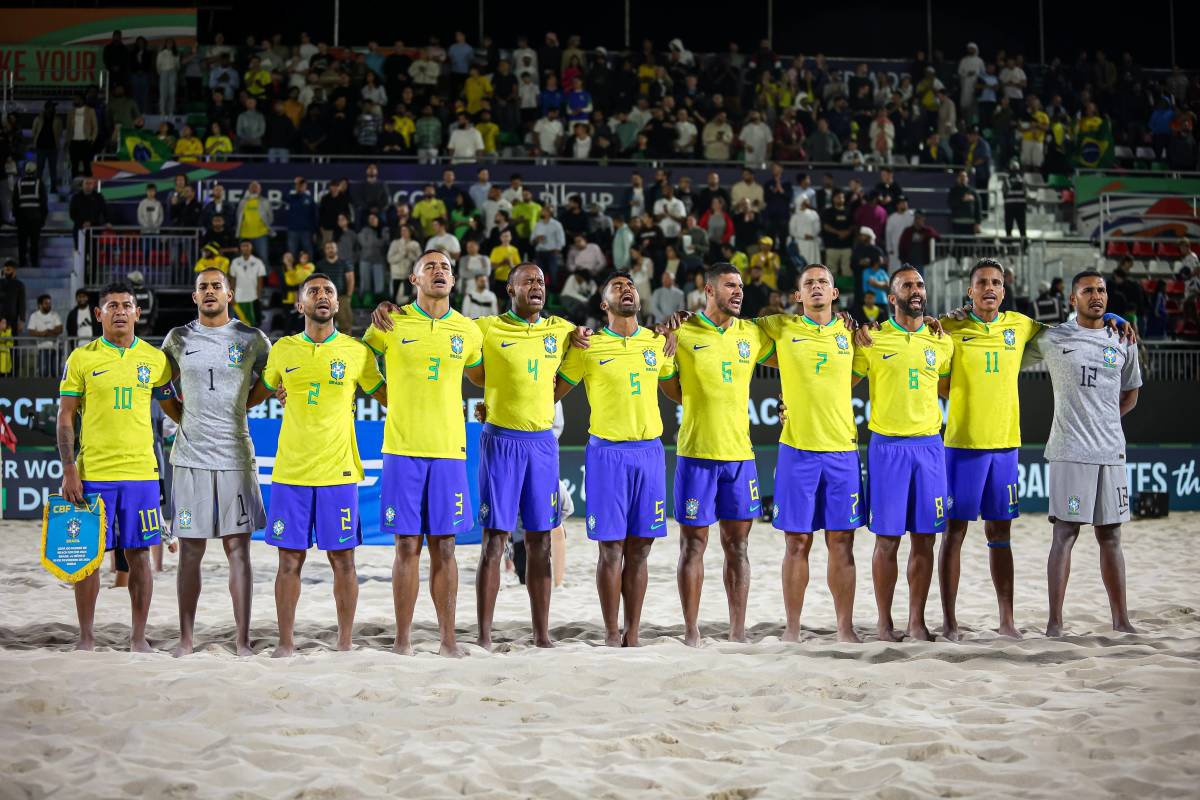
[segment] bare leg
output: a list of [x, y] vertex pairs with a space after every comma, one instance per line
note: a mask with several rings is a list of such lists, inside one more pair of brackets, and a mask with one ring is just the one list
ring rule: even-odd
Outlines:
[[153, 572], [148, 548], [126, 548], [125, 555], [129, 565], [129, 588], [132, 616], [132, 624], [130, 642], [130, 652], [153, 652], [145, 637], [145, 631], [153, 590]]
[[561, 525], [551, 531], [551, 546], [554, 588], [562, 588], [565, 582], [566, 556], [565, 528]]
[[750, 565], [748, 557], [748, 536], [752, 524], [751, 520], [720, 521], [721, 541], [725, 556], [723, 575], [729, 611], [730, 627], [730, 641], [748, 642], [745, 632], [745, 618], [751, 575]]
[[1062, 636], [1063, 621], [1062, 612], [1071, 564], [1071, 553], [1079, 532], [1079, 524], [1056, 520], [1053, 524], [1053, 539], [1048, 560], [1047, 571], [1049, 602], [1049, 617], [1046, 627], [1046, 635], [1052, 637]]
[[827, 579], [835, 607], [839, 641], [849, 643], [862, 643], [854, 629], [853, 620], [854, 601], [856, 586], [856, 570], [853, 552], [854, 530], [826, 531], [825, 538], [828, 554]]
[[645, 537], [630, 537], [625, 540], [624, 555], [624, 565], [621, 577], [621, 593], [624, 603], [624, 619], [625, 629], [621, 641], [623, 647], [638, 647], [640, 642], [640, 617], [648, 582], [647, 561], [654, 539]]
[[950, 519], [941, 543], [938, 556], [938, 572], [943, 618], [943, 634], [948, 641], [956, 642], [961, 639], [956, 617], [956, 600], [960, 576], [960, 560], [961, 548], [968, 529], [968, 522], [963, 520]]
[[677, 583], [682, 606], [685, 626], [684, 643], [689, 646], [697, 648], [700, 644], [700, 635], [698, 627], [698, 616], [700, 599], [704, 580], [703, 558], [708, 539], [708, 527], [700, 527], [680, 525], [680, 553], [677, 566]]
[[180, 543], [180, 557], [177, 574], [177, 596], [180, 630], [180, 642], [172, 654], [177, 657], [188, 655], [193, 652], [193, 635], [197, 604], [201, 591], [201, 566], [207, 543], [205, 539], [181, 538]]
[[279, 560], [275, 585], [275, 596], [279, 634], [279, 639], [271, 657], [289, 657], [294, 654], [294, 641], [293, 636], [296, 607], [300, 596], [301, 586], [301, 572], [308, 551], [278, 548]]
[[1095, 527], [1095, 533], [1099, 544], [1101, 575], [1109, 600], [1114, 630], [1120, 632], [1137, 633], [1129, 618], [1126, 597], [1125, 568], [1120, 538], [1121, 528], [1119, 524]]
[[223, 537], [222, 541], [229, 567], [229, 577], [228, 586], [232, 601], [236, 632], [235, 646], [238, 656], [248, 657], [253, 655], [249, 635], [253, 588], [253, 579], [250, 552], [251, 534], [237, 534]]
[[345, 550], [331, 550], [326, 553], [333, 571], [334, 581], [334, 593], [338, 622], [338, 636], [336, 649], [340, 651], [349, 651], [352, 647], [352, 632], [359, 591], [355, 563], [355, 551], [353, 547]]
[[914, 639], [925, 641], [933, 641], [933, 637], [925, 623], [925, 608], [934, 568], [934, 547], [936, 538], [935, 534], [910, 533], [910, 551], [907, 572], [909, 587], [909, 609], [908, 636]]
[[891, 610], [898, 575], [897, 556], [901, 537], [876, 535], [872, 563], [872, 573], [878, 613], [877, 631], [881, 641], [900, 641], [903, 636], [895, 631]]
[[163, 571], [163, 545], [157, 544], [158, 545], [153, 545], [149, 548], [153, 567], [153, 573], [159, 573]]
[[100, 568], [89, 576], [74, 584], [74, 592], [80, 631], [79, 638], [75, 649], [89, 651], [94, 650], [94, 618], [96, 604], [100, 587]]
[[618, 623], [622, 590], [623, 555], [625, 540], [599, 541], [596, 573], [596, 582], [605, 629], [605, 644], [610, 647], [622, 647], [622, 638]]
[[785, 533], [785, 553], [782, 563], [782, 577], [786, 624], [782, 640], [788, 642], [799, 642], [801, 630], [800, 621], [806, 589], [809, 581], [809, 566], [808, 559], [813, 539], [813, 533], [790, 533]]
[[552, 576], [550, 535], [548, 531], [535, 532], [529, 531], [525, 536], [526, 558], [526, 586], [530, 601], [534, 641], [535, 647], [548, 648], [554, 646], [549, 634], [549, 612], [552, 589]]
[[392, 570], [392, 584], [396, 626], [396, 636], [393, 649], [398, 655], [413, 655], [411, 643], [411, 625], [419, 589], [419, 568], [423, 539], [422, 535], [396, 535], [395, 540], [395, 553]]
[[500, 580], [500, 565], [504, 555], [508, 532], [484, 528], [476, 580], [478, 636], [478, 645], [489, 652], [492, 647], [492, 624]]
[[431, 562], [430, 579], [430, 593], [434, 604], [439, 626], [440, 640], [439, 654], [448, 657], [461, 658], [467, 654], [456, 642], [456, 605], [459, 580], [455, 550], [455, 540], [453, 535], [429, 537], [429, 550]]
[[1014, 565], [1011, 547], [1011, 521], [1007, 520], [985, 521], [985, 532], [988, 542], [990, 571], [997, 597], [999, 612], [999, 621], [998, 634], [1019, 639], [1022, 637], [1014, 622]]

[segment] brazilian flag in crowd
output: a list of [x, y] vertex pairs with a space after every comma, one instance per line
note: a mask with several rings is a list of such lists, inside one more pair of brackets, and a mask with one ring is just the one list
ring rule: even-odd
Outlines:
[[1109, 120], [1105, 117], [1095, 116], [1081, 119], [1076, 133], [1074, 163], [1079, 168], [1101, 168], [1110, 166], [1115, 162], [1114, 149], [1115, 145]]
[[151, 132], [146, 130], [135, 129], [121, 134], [121, 146], [118, 153], [118, 160], [135, 161], [142, 163], [167, 161], [172, 158], [172, 152], [168, 145]]

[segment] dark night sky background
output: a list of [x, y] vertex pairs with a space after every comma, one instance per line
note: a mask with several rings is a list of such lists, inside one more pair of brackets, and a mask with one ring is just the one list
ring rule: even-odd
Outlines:
[[[439, 3], [341, 1], [341, 43], [362, 44], [374, 37], [387, 44], [399, 37], [412, 45], [437, 32], [446, 42], [457, 27], [466, 31], [470, 40], [478, 40], [479, 2], [484, 2], [485, 29], [503, 47], [511, 46], [521, 31], [540, 41], [543, 30], [555, 29], [565, 43], [565, 34], [583, 33], [585, 48], [601, 44], [612, 50], [621, 48], [624, 40], [624, 6], [621, 0], [590, 3], [555, 0], [457, 0]], [[774, 10], [774, 42], [777, 52], [872, 57], [907, 58], [926, 45], [925, 0], [894, 0], [888, 3], [868, 3], [845, 0], [823, 3], [776, 0]], [[1143, 66], [1170, 67], [1170, 0], [1144, 0], [1134, 3], [1093, 3], [1044, 1], [1046, 58], [1058, 56], [1071, 63], [1080, 48], [1105, 49], [1112, 58], [1127, 48]], [[732, 38], [747, 52], [767, 33], [766, 0], [662, 2], [635, 0], [631, 7], [631, 34], [635, 49], [643, 37], [651, 37], [660, 51], [671, 37], [679, 36], [692, 51], [723, 49]], [[1000, 47], [1025, 54], [1028, 61], [1038, 60], [1038, 0], [1003, 0], [991, 3], [932, 0], [934, 46], [956, 60], [969, 40], [977, 41], [986, 57]], [[295, 0], [285, 3], [238, 0], [200, 7], [199, 24], [202, 41], [219, 30], [238, 43], [248, 34], [262, 35], [277, 31], [292, 39], [306, 29], [315, 39], [332, 38], [333, 0]], [[1200, 26], [1200, 1], [1174, 0], [1176, 58], [1184, 69], [1200, 68], [1200, 55], [1193, 43]], [[157, 2], [95, 3], [79, 2], [0, 2], [0, 7], [191, 6], [195, 3]]]

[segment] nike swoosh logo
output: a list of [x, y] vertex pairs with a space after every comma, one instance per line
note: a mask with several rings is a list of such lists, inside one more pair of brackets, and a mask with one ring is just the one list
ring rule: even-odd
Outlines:
[[297, 369], [299, 369], [299, 367], [294, 367], [290, 368], [285, 368], [285, 373], [289, 373], [296, 370]]
[[344, 537], [339, 537], [339, 543], [344, 543], [355, 537], [352, 533], [352, 535]]
[[402, 339], [402, 344], [405, 345], [419, 341], [419, 340], [414, 339], [410, 340], [406, 339]]
[[694, 345], [692, 349], [697, 350], [701, 349], [711, 346], [709, 345]]
[[886, 354], [882, 356], [883, 360], [886, 360], [896, 355], [898, 355], [898, 353], [893, 353], [889, 354]]
[[517, 342], [502, 342], [500, 347], [505, 348], [513, 345]]
[[104, 374], [111, 370], [104, 370], [102, 371], [93, 371], [91, 376], [95, 377]]
[[757, 512], [760, 508], [760, 504], [754, 504], [756, 505], [752, 505], [749, 509], [751, 513]]
[[653, 525], [652, 525], [650, 529], [655, 530], [659, 529], [663, 527], [665, 523], [658, 523]]
[[853, 517], [849, 519], [849, 523], [852, 524], [856, 524], [860, 522], [861, 520], [861, 515], [858, 515]]
[[151, 532], [153, 533], [145, 534], [142, 536], [143, 540], [148, 540], [153, 538], [159, 534], [155, 532]]
[[454, 527], [459, 525], [465, 521], [465, 519], [459, 519], [453, 522]]
[[1064, 354], [1068, 354], [1076, 351], [1074, 350], [1076, 349], [1063, 349], [1062, 352]]
[[611, 361], [615, 360], [614, 358], [610, 358], [608, 359], [603, 359], [599, 361], [599, 365], [604, 365], [611, 362]]
[[967, 337], [965, 336], [961, 338], [964, 343], [972, 340], [977, 337]]
[[184, 355], [191, 355], [200, 352], [199, 350], [194, 350], [186, 351], [186, 349]]
[[796, 343], [809, 340], [806, 338], [793, 338], [791, 342]]
[[935, 522], [935, 527], [939, 527], [945, 524], [945, 519], [938, 521]]

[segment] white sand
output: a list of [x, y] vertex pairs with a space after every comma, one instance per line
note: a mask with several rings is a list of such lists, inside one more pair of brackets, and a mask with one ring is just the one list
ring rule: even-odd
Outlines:
[[[836, 644], [822, 542], [814, 545], [803, 644], [782, 644], [781, 539], [765, 526], [756, 526], [750, 548], [755, 571], [748, 622], [754, 645], [721, 643], [726, 626], [718, 547], [710, 548], [701, 616], [707, 643], [699, 652], [684, 648], [674, 573], [676, 535], [654, 546], [641, 649], [607, 650], [592, 580], [594, 549], [575, 522], [570, 532], [568, 586], [552, 599], [553, 652], [530, 648], [526, 593], [520, 585], [503, 588], [497, 610], [498, 654], [472, 647], [463, 662], [439, 659], [432, 606], [425, 592], [417, 608], [416, 658], [393, 656], [389, 549], [359, 549], [361, 593], [353, 653], [331, 652], [336, 628], [329, 567], [315, 552], [310, 556], [296, 630], [300, 656], [283, 663], [266, 657], [274, 641], [273, 550], [255, 544], [254, 658], [239, 660], [231, 652], [232, 620], [220, 547], [209, 547], [194, 657], [176, 661], [167, 655], [177, 638], [172, 556], [156, 584], [148, 638], [164, 654], [136, 657], [120, 651], [129, 630], [127, 593], [105, 588], [98, 603], [97, 654], [70, 653], [76, 630], [71, 593], [36, 565], [37, 537], [33, 523], [0, 523], [0, 557], [8, 566], [0, 599], [0, 797], [439, 797], [444, 796], [618, 798], [646, 796], [733, 798], [857, 795], [895, 798], [932, 796], [1145, 797], [1200, 795], [1200, 613], [1200, 514], [1126, 527], [1130, 603], [1139, 636], [1112, 633], [1090, 531], [1077, 544], [1066, 612], [1067, 639], [1045, 640], [1047, 527], [1042, 516], [1027, 516], [1016, 526], [1017, 620], [1025, 641], [1000, 640], [991, 630], [996, 612], [981, 529], [973, 529], [964, 553], [959, 621], [969, 629], [965, 643]], [[874, 630], [869, 534], [860, 531], [856, 548], [859, 579], [856, 620], [863, 635]], [[459, 631], [465, 643], [474, 639], [474, 548], [460, 548]], [[928, 620], [941, 628], [935, 579]], [[907, 599], [902, 572], [895, 613], [902, 620]]]

